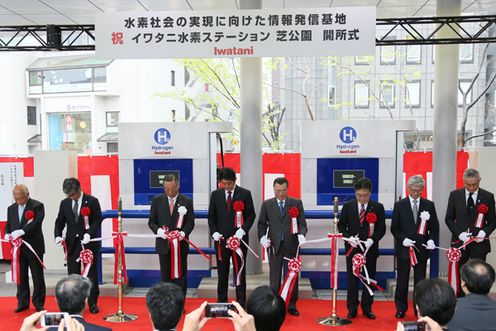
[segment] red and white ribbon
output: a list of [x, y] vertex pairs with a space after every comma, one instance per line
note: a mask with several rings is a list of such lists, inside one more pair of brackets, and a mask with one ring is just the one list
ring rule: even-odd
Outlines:
[[181, 267], [181, 261], [180, 238], [180, 233], [177, 229], [167, 234], [169, 244], [171, 260], [171, 279], [176, 279], [181, 278], [182, 274]]
[[178, 207], [178, 218], [176, 226], [176, 228], [181, 229], [183, 225], [183, 221], [184, 217], [185, 216], [187, 212], [187, 208], [183, 206], [179, 206], [181, 207]]
[[375, 228], [375, 224], [377, 221], [377, 216], [375, 213], [371, 212], [369, 212], [368, 214], [367, 212], [366, 220], [369, 225], [368, 230], [368, 237], [371, 238], [369, 237], [373, 236]]
[[236, 213], [235, 214], [235, 227], [237, 228], [241, 227], [244, 223], [243, 211], [244, 211], [245, 206], [243, 201], [242, 200], [238, 200], [234, 202], [233, 207]]
[[291, 259], [288, 259], [288, 272], [285, 278], [281, 288], [279, 294], [283, 299], [286, 303], [286, 307], [287, 306], [291, 297], [294, 287], [298, 278], [298, 274], [301, 270], [302, 264], [299, 258], [295, 258]]
[[84, 224], [85, 230], [88, 230], [89, 228], [89, 217], [91, 213], [91, 211], [89, 207], [82, 207], [80, 212], [84, 219]]
[[89, 249], [84, 249], [82, 250], [81, 250], [79, 258], [75, 261], [77, 262], [81, 261], [83, 264], [83, 269], [81, 275], [81, 276], [86, 277], [87, 277], [90, 268], [91, 268], [94, 258], [93, 252]]
[[331, 289], [337, 289], [338, 287], [338, 278], [339, 264], [338, 266], [339, 256], [338, 239], [343, 237], [341, 233], [337, 234], [328, 234], [328, 238], [332, 239], [331, 240]]
[[297, 219], [299, 215], [299, 211], [297, 207], [291, 207], [289, 210], [289, 214], [291, 218], [291, 234], [298, 234], [298, 228]]
[[18, 285], [20, 284], [20, 259], [21, 247], [23, 244], [33, 253], [40, 264], [45, 270], [46, 267], [33, 248], [29, 243], [23, 240], [20, 237], [14, 240], [11, 235], [9, 240], [0, 239], [0, 242], [7, 242], [11, 244], [12, 261], [11, 263], [12, 281]]
[[409, 248], [409, 252], [410, 266], [413, 267], [418, 264], [417, 256], [416, 255], [415, 251], [416, 247], [414, 246], [410, 246]]
[[447, 258], [449, 262], [448, 269], [448, 281], [450, 285], [451, 285], [455, 292], [455, 295], [458, 295], [459, 291], [458, 285], [459, 283], [459, 279], [458, 264], [461, 258], [461, 254], [462, 254], [460, 249], [453, 247], [452, 247], [447, 250], [446, 255]]
[[428, 211], [423, 211], [420, 213], [420, 217], [421, 221], [418, 228], [417, 234], [424, 235], [426, 235], [427, 227], [427, 222], [430, 218], [430, 215]]
[[112, 232], [114, 249], [114, 284], [118, 284], [119, 279], [118, 275], [119, 261], [119, 252], [120, 254], [121, 261], [122, 267], [122, 275], [123, 283], [126, 284], [127, 282], [127, 273], [124, 242], [123, 237], [127, 236], [127, 232]]
[[[370, 286], [372, 286], [380, 291], [384, 290], [377, 284], [377, 281], [373, 279], [370, 279], [366, 265], [366, 257], [362, 254], [358, 253], [353, 256], [352, 260], [353, 270], [353, 274], [360, 280], [371, 296], [373, 296], [374, 292]], [[364, 277], [361, 273], [362, 268], [366, 275]]]
[[[235, 272], [234, 277], [234, 286], [237, 286], [241, 284], [241, 277], [242, 271], [244, 267], [244, 255], [241, 249], [241, 242], [237, 237], [233, 236], [230, 236], [232, 237], [228, 238], [226, 247], [230, 249], [232, 251], [232, 255]], [[241, 266], [239, 266], [238, 260], [236, 257], [236, 253], [240, 258], [241, 262]]]
[[478, 214], [476, 219], [474, 223], [474, 227], [477, 228], [483, 228], [484, 224], [484, 216], [488, 211], [489, 209], [487, 205], [485, 204], [479, 204], [478, 207]]

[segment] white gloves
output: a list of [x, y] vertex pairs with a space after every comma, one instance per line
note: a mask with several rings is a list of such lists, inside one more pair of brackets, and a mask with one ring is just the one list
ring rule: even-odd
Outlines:
[[55, 244], [57, 245], [61, 244], [61, 243], [63, 239], [62, 237], [56, 237], [55, 240]]
[[218, 232], [214, 232], [216, 233], [213, 233], [212, 237], [214, 241], [219, 241], [222, 237], [222, 235]]
[[365, 247], [368, 249], [369, 248], [374, 244], [374, 240], [370, 238], [368, 238], [365, 243]]
[[483, 242], [485, 237], [486, 237], [486, 235], [485, 231], [481, 230], [480, 230], [476, 237], [478, 239], [474, 240], [478, 243]]
[[180, 233], [180, 240], [183, 240], [185, 237], [185, 232], [181, 231], [180, 231], [179, 235]]
[[243, 237], [246, 233], [241, 227], [239, 228], [238, 229], [235, 234], [235, 237], [239, 238], [237, 239], [242, 239]]
[[165, 233], [165, 230], [162, 228], [160, 228], [158, 229], [156, 234], [161, 238], [165, 240], [166, 238], [167, 240], [167, 237]]
[[6, 233], [4, 237], [4, 240], [10, 240], [11, 234], [7, 233]]
[[265, 248], [267, 249], [268, 248], [271, 246], [271, 241], [265, 234], [260, 240], [261, 245]]
[[86, 232], [83, 236], [83, 238], [81, 242], [83, 244], [88, 244], [90, 241], [90, 235], [87, 233]]
[[13, 240], [14, 240], [24, 235], [25, 234], [24, 230], [20, 229], [16, 230], [14, 230], [11, 234]]
[[304, 244], [306, 241], [306, 239], [304, 235], [300, 234], [298, 234], [298, 238], [299, 244], [300, 245]]
[[358, 245], [359, 240], [358, 236], [351, 236], [347, 239], [349, 239], [348, 243], [354, 248], [356, 248]]
[[472, 234], [472, 233], [467, 232], [463, 232], [458, 236], [460, 240], [464, 243], [468, 241], [471, 238]]
[[417, 242], [415, 241], [414, 241], [408, 238], [405, 238], [402, 243], [404, 247], [410, 247], [415, 246], [413, 245]]
[[434, 241], [431, 239], [427, 241], [427, 247], [425, 247], [429, 250], [434, 250], [436, 247]]

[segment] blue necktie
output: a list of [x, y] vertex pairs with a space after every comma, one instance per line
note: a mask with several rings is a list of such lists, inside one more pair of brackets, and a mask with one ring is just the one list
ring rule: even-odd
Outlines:
[[279, 207], [281, 215], [285, 214], [284, 213], [284, 205], [283, 201], [279, 201]]

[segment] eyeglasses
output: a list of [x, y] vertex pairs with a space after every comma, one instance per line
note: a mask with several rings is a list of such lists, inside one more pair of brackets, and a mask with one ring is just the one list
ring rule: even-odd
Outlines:
[[274, 190], [274, 192], [275, 194], [279, 194], [286, 193], [288, 189], [286, 188], [287, 189]]

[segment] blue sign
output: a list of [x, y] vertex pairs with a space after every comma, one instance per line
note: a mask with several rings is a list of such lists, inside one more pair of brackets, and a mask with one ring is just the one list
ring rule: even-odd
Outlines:
[[349, 126], [342, 128], [339, 134], [339, 136], [342, 142], [348, 144], [352, 143], [356, 140], [357, 134], [355, 129]]
[[170, 141], [171, 135], [169, 131], [167, 129], [163, 128], [160, 128], [156, 130], [154, 134], [154, 138], [157, 144], [161, 145], [165, 145]]

